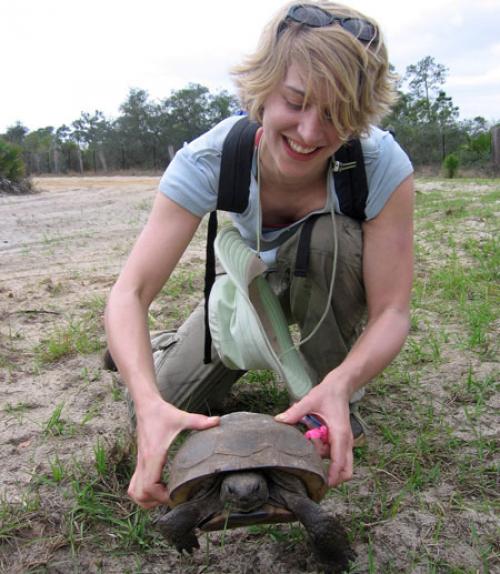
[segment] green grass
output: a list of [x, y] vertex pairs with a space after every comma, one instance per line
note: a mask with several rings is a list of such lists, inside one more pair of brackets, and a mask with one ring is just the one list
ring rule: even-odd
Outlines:
[[94, 447], [95, 467], [99, 476], [103, 477], [106, 473], [108, 465], [107, 462], [107, 454], [105, 448], [99, 439]]
[[28, 413], [32, 410], [37, 408], [38, 404], [31, 402], [26, 402], [22, 401], [14, 404], [8, 403], [2, 409], [5, 414], [11, 419], [15, 419], [18, 424], [23, 424], [26, 418]]
[[[413, 292], [411, 332], [403, 351], [390, 367], [370, 385], [364, 412], [379, 448], [362, 449], [356, 456], [357, 465], [370, 469], [361, 482], [348, 483], [331, 496], [348, 502], [351, 512], [350, 528], [356, 539], [367, 540], [367, 565], [362, 572], [400, 572], [399, 562], [378, 556], [374, 527], [390, 524], [415, 511], [424, 512], [434, 520], [428, 545], [417, 539], [415, 549], [407, 553], [405, 573], [418, 566], [424, 572], [493, 572], [500, 563], [497, 526], [465, 517], [468, 512], [487, 513], [498, 512], [498, 419], [495, 413], [494, 398], [500, 391], [498, 361], [499, 273], [500, 265], [496, 223], [491, 214], [500, 200], [498, 191], [476, 198], [456, 184], [453, 191], [423, 192], [417, 196], [416, 247], [416, 278]], [[471, 560], [446, 557], [446, 541], [457, 539], [467, 546]], [[479, 230], [469, 222], [479, 219]]]
[[0, 544], [15, 544], [21, 534], [30, 529], [32, 520], [40, 510], [41, 504], [39, 496], [36, 493], [23, 497], [20, 502], [12, 503], [0, 499]]
[[178, 328], [189, 315], [198, 302], [203, 298], [204, 264], [190, 262], [186, 263], [181, 262], [161, 291], [159, 296], [150, 308], [149, 318], [149, 327], [152, 331]]
[[[500, 194], [495, 191], [475, 203], [471, 201], [470, 193], [461, 193], [456, 188], [450, 199], [450, 193], [432, 192], [417, 195], [417, 226], [416, 235], [422, 239], [417, 244], [417, 276], [415, 281], [413, 303], [414, 311], [424, 310], [437, 313], [458, 326], [460, 333], [456, 340], [461, 349], [493, 357], [498, 349], [494, 336], [495, 322], [499, 315], [500, 250], [492, 216], [492, 202], [500, 202]], [[445, 213], [445, 217], [435, 218], [435, 212]], [[428, 227], [429, 219], [433, 222], [432, 228]], [[470, 221], [478, 223], [471, 227]], [[448, 238], [444, 246], [443, 238]]]
[[63, 434], [67, 428], [67, 423], [62, 417], [62, 412], [64, 408], [64, 403], [59, 403], [54, 409], [50, 416], [46, 421], [43, 426], [43, 431], [45, 435], [57, 436]]
[[1, 356], [0, 354], [0, 368], [8, 370], [13, 370], [11, 369], [15, 366], [12, 360], [7, 356], [2, 354]]
[[60, 483], [65, 477], [66, 471], [64, 465], [57, 455], [53, 459], [49, 460], [50, 472], [50, 478], [56, 483]]
[[98, 547], [106, 547], [109, 552], [123, 552], [130, 548], [135, 550], [153, 548], [164, 549], [165, 545], [151, 525], [152, 515], [136, 506], [124, 496], [124, 490], [131, 477], [133, 461], [130, 451], [118, 442], [110, 448], [101, 440], [94, 445], [94, 466], [75, 461], [64, 463], [57, 455], [49, 459], [46, 474], [38, 475], [33, 484], [36, 489], [44, 489], [46, 496], [33, 495], [21, 503], [1, 502], [0, 507], [0, 565], [2, 557], [2, 545], [19, 544], [21, 535], [27, 540], [35, 541], [34, 533], [35, 523], [45, 519], [47, 524], [54, 523], [49, 517], [55, 504], [64, 509], [55, 528], [48, 527], [44, 537], [49, 548], [53, 543], [56, 550], [62, 541], [76, 552], [83, 545], [94, 544]]
[[22, 401], [15, 404], [8, 403], [3, 407], [3, 411], [8, 414], [13, 415], [21, 415], [27, 412], [32, 408], [32, 404]]
[[263, 412], [271, 414], [276, 414], [287, 409], [289, 405], [289, 398], [284, 384], [277, 381], [276, 375], [272, 371], [266, 370], [252, 371], [247, 373], [237, 382], [233, 388], [233, 393], [226, 402], [225, 407], [229, 412], [239, 411], [258, 412]]
[[104, 346], [102, 336], [97, 335], [87, 321], [71, 319], [61, 326], [56, 327], [35, 346], [34, 353], [37, 360], [41, 365], [55, 362], [63, 358], [77, 354], [88, 354], [101, 350]]
[[42, 365], [52, 363], [77, 354], [89, 354], [100, 350], [105, 347], [104, 338], [103, 317], [106, 300], [104, 296], [95, 295], [82, 300], [78, 307], [79, 311], [78, 315], [74, 314], [53, 328], [39, 342], [34, 348], [34, 354], [38, 363]]

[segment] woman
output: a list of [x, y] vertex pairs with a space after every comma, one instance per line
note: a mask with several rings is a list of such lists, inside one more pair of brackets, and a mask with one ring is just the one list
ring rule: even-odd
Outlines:
[[[328, 443], [323, 449], [330, 458], [329, 483], [332, 487], [352, 477], [353, 461], [349, 401], [398, 354], [409, 329], [409, 305], [412, 275], [412, 229], [413, 189], [411, 164], [391, 135], [372, 126], [389, 111], [394, 95], [386, 50], [376, 23], [346, 6], [325, 2], [306, 2], [285, 6], [264, 30], [256, 52], [234, 71], [242, 102], [252, 118], [260, 121], [249, 206], [245, 213], [233, 216], [233, 221], [252, 248], [256, 243], [255, 231], [261, 209], [263, 257], [270, 265], [269, 280], [281, 297], [291, 294], [286, 311], [306, 335], [317, 322], [317, 307], [323, 308], [332, 272], [333, 236], [338, 248], [334, 293], [327, 317], [316, 334], [302, 349], [319, 382], [308, 394], [276, 418], [292, 425], [308, 414], [315, 414], [328, 427]], [[200, 365], [198, 382], [187, 381], [179, 392], [183, 362], [161, 374], [163, 358], [153, 363], [147, 323], [148, 306], [169, 277], [192, 238], [204, 214], [215, 208], [222, 142], [237, 118], [229, 118], [179, 152], [165, 173], [149, 219], [111, 293], [106, 312], [106, 326], [110, 350], [134, 402], [137, 424], [138, 457], [128, 494], [145, 509], [168, 501], [168, 491], [160, 478], [170, 444], [182, 429], [204, 429], [218, 424], [218, 419], [181, 410], [225, 392], [242, 372], [226, 370], [216, 359], [208, 375]], [[331, 169], [331, 158], [344, 142], [352, 138], [360, 138], [369, 188], [363, 224], [341, 214]], [[302, 224], [312, 214], [318, 214], [311, 240], [312, 279], [308, 287], [292, 278], [288, 272]], [[200, 330], [200, 308], [181, 329], [177, 348], [189, 347]], [[330, 211], [336, 211], [336, 233], [332, 235]], [[366, 323], [360, 335], [360, 326], [366, 309]], [[317, 288], [318, 296], [311, 297], [311, 288]], [[266, 240], [272, 248], [266, 252]], [[212, 382], [221, 382], [216, 390]]]

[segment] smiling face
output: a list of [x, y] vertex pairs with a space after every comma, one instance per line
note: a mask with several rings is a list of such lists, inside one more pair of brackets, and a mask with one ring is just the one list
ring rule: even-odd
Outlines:
[[263, 137], [261, 157], [264, 171], [276, 181], [286, 184], [314, 182], [323, 177], [330, 157], [341, 146], [342, 142], [336, 130], [325, 113], [320, 97], [304, 103], [307, 87], [299, 66], [291, 64], [284, 79], [271, 93], [265, 101], [262, 124], [263, 128]]

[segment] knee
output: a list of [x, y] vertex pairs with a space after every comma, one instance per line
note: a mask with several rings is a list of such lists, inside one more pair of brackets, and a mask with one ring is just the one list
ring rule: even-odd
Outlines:
[[361, 222], [340, 214], [335, 215], [334, 223], [330, 214], [323, 214], [316, 220], [311, 237], [310, 251], [331, 256], [334, 253], [336, 245], [339, 257], [349, 261], [361, 261], [363, 240]]

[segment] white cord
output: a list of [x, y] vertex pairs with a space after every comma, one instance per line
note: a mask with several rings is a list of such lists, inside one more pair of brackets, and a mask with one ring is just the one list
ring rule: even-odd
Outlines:
[[[319, 328], [327, 316], [332, 299], [337, 265], [338, 245], [338, 239], [336, 222], [332, 198], [328, 197], [330, 204], [330, 212], [332, 223], [334, 246], [334, 250], [332, 266], [332, 270], [330, 286], [326, 305], [323, 313], [317, 324], [311, 332], [304, 338], [290, 348], [285, 350], [280, 354], [280, 358], [295, 347], [296, 351], [302, 345], [311, 339], [317, 332]], [[260, 158], [262, 138], [261, 136], [257, 149], [257, 177], [258, 193], [257, 228], [257, 253], [260, 258], [260, 244], [262, 224], [262, 213], [260, 197], [261, 191], [261, 168]]]
[[327, 302], [325, 309], [315, 328], [304, 338], [295, 345], [296, 349], [311, 339], [317, 332], [322, 323], [326, 318], [333, 296], [333, 292], [336, 272], [338, 248], [337, 233], [337, 228], [333, 209], [333, 205], [331, 205], [330, 213], [332, 222], [334, 241], [334, 250], [331, 279]]

